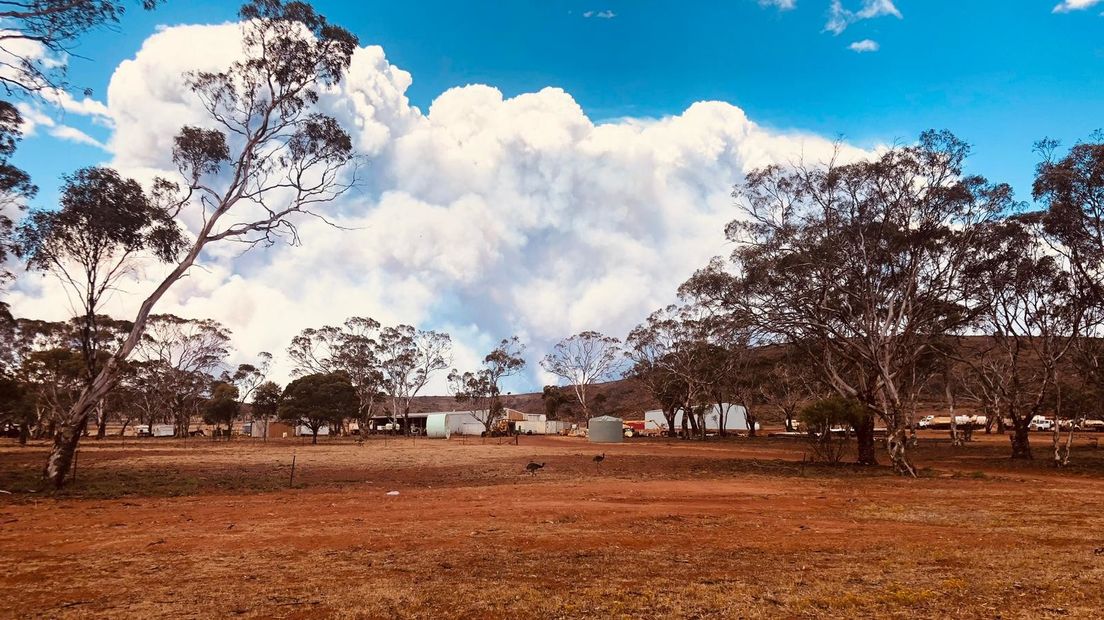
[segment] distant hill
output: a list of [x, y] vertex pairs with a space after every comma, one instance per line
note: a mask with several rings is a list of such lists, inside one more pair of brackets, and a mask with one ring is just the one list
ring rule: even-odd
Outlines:
[[[633, 380], [618, 380], [591, 386], [587, 397], [603, 401], [600, 413], [617, 416], [627, 419], [642, 419], [645, 411], [658, 408], [658, 404], [650, 397], [645, 389]], [[464, 410], [464, 405], [450, 396], [426, 396], [416, 398], [412, 406], [412, 412], [422, 412]], [[505, 406], [528, 413], [545, 413], [545, 403], [540, 392], [506, 396]], [[582, 409], [578, 404], [571, 387], [562, 387], [570, 401], [559, 408], [556, 415], [557, 419], [579, 422], [583, 422]]]

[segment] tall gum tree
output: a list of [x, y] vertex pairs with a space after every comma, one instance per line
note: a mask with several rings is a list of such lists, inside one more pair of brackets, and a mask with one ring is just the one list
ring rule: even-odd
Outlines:
[[347, 375], [356, 390], [359, 404], [357, 417], [362, 431], [366, 430], [378, 404], [385, 400], [381, 350], [381, 323], [369, 317], [350, 317], [340, 326], [324, 326], [320, 328], [307, 328], [294, 337], [286, 352], [293, 364], [293, 374], [297, 376], [340, 371]]
[[566, 381], [574, 392], [586, 418], [590, 418], [592, 402], [588, 399], [591, 384], [609, 380], [618, 375], [623, 362], [621, 343], [618, 339], [593, 331], [585, 331], [560, 341], [540, 362], [542, 368]]
[[110, 389], [123, 364], [139, 342], [151, 312], [160, 299], [196, 263], [207, 244], [236, 240], [247, 248], [283, 240], [298, 243], [295, 215], [314, 214], [353, 186], [357, 159], [349, 136], [334, 119], [317, 111], [318, 89], [338, 83], [348, 68], [358, 40], [348, 31], [330, 23], [306, 3], [275, 0], [253, 0], [240, 9], [243, 57], [221, 72], [193, 72], [186, 77], [192, 93], [202, 104], [208, 117], [204, 127], [185, 126], [174, 140], [173, 159], [181, 175], [182, 183], [159, 180], [160, 195], [172, 198], [170, 212], [177, 219], [188, 210], [189, 220], [200, 223], [178, 262], [140, 305], [130, 334], [63, 417], [44, 470], [44, 477], [58, 487], [64, 484], [82, 429], [95, 405]]
[[818, 165], [769, 166], [752, 172], [734, 191], [742, 216], [727, 226], [727, 237], [736, 244], [731, 275], [716, 261], [683, 287], [701, 291], [723, 310], [738, 313], [778, 340], [810, 347], [806, 359], [841, 397], [859, 400], [869, 414], [859, 426], [860, 463], [875, 464], [873, 419], [880, 419], [887, 427], [886, 447], [895, 472], [916, 475], [906, 451], [913, 408], [910, 403], [938, 365], [929, 364], [930, 353], [942, 336], [972, 321], [974, 310], [961, 295], [960, 281], [982, 226], [1013, 207], [1011, 188], [963, 172], [969, 147], [950, 133], [929, 131], [916, 144], [891, 148], [867, 160], [841, 164], [834, 160]]
[[1061, 365], [1072, 353], [1081, 333], [1091, 291], [1078, 286], [1076, 275], [1067, 267], [1068, 262], [1048, 248], [1037, 225], [1038, 213], [1021, 217], [1012, 217], [992, 225], [978, 247], [977, 262], [968, 270], [966, 281], [980, 303], [978, 325], [991, 344], [978, 354], [963, 357], [981, 384], [992, 393], [991, 401], [999, 404], [998, 414], [1012, 423], [1012, 459], [1033, 459], [1028, 429], [1034, 417], [1052, 410], [1059, 385]]
[[483, 359], [482, 367], [477, 370], [464, 372], [454, 369], [448, 375], [449, 386], [457, 402], [469, 404], [469, 411], [483, 424], [487, 437], [491, 434], [505, 409], [501, 399], [502, 391], [502, 381], [521, 372], [526, 364], [523, 354], [525, 348], [516, 335], [508, 339], [504, 339], [490, 352]]
[[393, 423], [402, 417], [404, 433], [409, 434], [411, 430], [409, 415], [413, 400], [428, 384], [434, 374], [449, 367], [452, 355], [451, 338], [447, 333], [421, 330], [409, 325], [400, 325], [384, 328], [379, 335], [379, 356], [382, 375], [382, 387], [390, 402], [390, 410]]
[[61, 190], [60, 210], [34, 210], [19, 228], [19, 243], [28, 260], [28, 268], [51, 273], [62, 283], [77, 314], [74, 324], [85, 363], [86, 382], [90, 385], [99, 372], [101, 347], [111, 341], [100, 337], [103, 327], [100, 323], [102, 306], [109, 297], [117, 291], [121, 281], [135, 275], [138, 261], [146, 254], [165, 262], [172, 261], [179, 253], [184, 242], [181, 229], [166, 210], [147, 195], [137, 181], [123, 177], [112, 168], [88, 167], [65, 177]]

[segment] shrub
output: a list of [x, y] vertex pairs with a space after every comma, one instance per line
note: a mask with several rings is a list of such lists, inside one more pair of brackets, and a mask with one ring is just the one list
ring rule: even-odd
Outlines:
[[864, 412], [862, 404], [856, 401], [839, 397], [834, 397], [817, 401], [801, 410], [799, 416], [802, 426], [808, 433], [815, 460], [836, 464], [840, 462], [849, 445], [852, 430], [862, 419]]

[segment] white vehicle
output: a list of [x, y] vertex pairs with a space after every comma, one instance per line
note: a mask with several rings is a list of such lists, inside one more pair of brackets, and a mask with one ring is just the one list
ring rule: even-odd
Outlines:
[[1078, 431], [1094, 431], [1099, 432], [1104, 430], [1104, 421], [1097, 419], [1071, 420], [1067, 419], [1059, 420], [1059, 428], [1062, 430], [1069, 430], [1071, 426]]
[[1048, 419], [1040, 415], [1034, 416], [1029, 424], [1028, 429], [1034, 431], [1046, 431], [1053, 430], [1053, 421]]
[[934, 419], [935, 415], [928, 415], [918, 420], [916, 426], [919, 428], [928, 428], [932, 423]]

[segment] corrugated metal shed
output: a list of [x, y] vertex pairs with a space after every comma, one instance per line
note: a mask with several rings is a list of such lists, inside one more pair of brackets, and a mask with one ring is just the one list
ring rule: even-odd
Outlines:
[[450, 427], [448, 418], [451, 414], [443, 413], [429, 415], [426, 420], [426, 435], [430, 438], [441, 438], [448, 439], [451, 435], [452, 431]]

